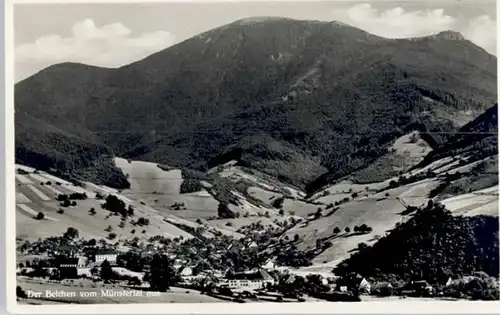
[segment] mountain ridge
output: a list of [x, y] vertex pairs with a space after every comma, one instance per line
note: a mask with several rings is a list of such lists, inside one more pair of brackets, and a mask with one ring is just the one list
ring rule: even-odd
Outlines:
[[[385, 151], [389, 142], [423, 118], [421, 112], [432, 111], [430, 128], [452, 131], [452, 119], [444, 118], [433, 112], [437, 108], [454, 111], [483, 110], [496, 100], [496, 59], [468, 41], [459, 40], [453, 45], [439, 37], [425, 43], [408, 40], [388, 40], [352, 27], [331, 23], [284, 19], [265, 23], [241, 25], [235, 22], [203, 33], [131, 64], [117, 69], [105, 69], [72, 64], [54, 66], [16, 84], [16, 145], [19, 149], [28, 148], [41, 151], [27, 139], [34, 137], [44, 143], [44, 124], [54, 125], [81, 140], [85, 145], [120, 156], [206, 170], [218, 156], [233, 150], [244, 153], [242, 163], [303, 188], [324, 173], [346, 168], [347, 173], [365, 166]], [[67, 161], [78, 149], [62, 144], [54, 147], [60, 159]], [[40, 122], [28, 127], [24, 114], [38, 117]], [[29, 165], [30, 158], [16, 160]]]

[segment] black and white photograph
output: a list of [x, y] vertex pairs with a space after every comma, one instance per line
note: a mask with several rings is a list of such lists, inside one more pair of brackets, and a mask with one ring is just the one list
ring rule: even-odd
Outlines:
[[64, 3], [14, 3], [12, 10], [12, 73], [15, 163], [12, 167], [13, 205], [7, 214], [14, 236], [9, 246], [15, 249], [15, 275], [7, 290], [16, 291], [15, 304], [24, 307], [47, 306], [141, 304], [196, 304], [199, 312], [212, 303], [242, 311], [254, 304], [271, 313], [321, 302], [329, 305], [386, 304], [489, 302], [499, 301], [499, 226], [497, 68], [497, 10], [495, 1], [320, 1]]

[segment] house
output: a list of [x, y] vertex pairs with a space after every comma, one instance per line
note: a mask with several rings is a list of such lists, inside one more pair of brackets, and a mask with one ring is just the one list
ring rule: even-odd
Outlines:
[[189, 277], [193, 275], [193, 268], [192, 268], [188, 266], [184, 266], [179, 269], [179, 274], [183, 277]]
[[117, 258], [118, 254], [112, 249], [97, 249], [90, 252], [89, 253], [90, 259], [98, 265], [102, 264], [106, 259], [111, 265], [115, 265], [117, 261]]
[[266, 263], [261, 267], [268, 270], [272, 270], [276, 268], [276, 264], [274, 260], [272, 259], [268, 259]]
[[181, 259], [175, 259], [173, 264], [173, 268], [179, 272], [188, 264], [188, 261]]
[[362, 278], [358, 285], [358, 292], [363, 294], [369, 294], [371, 291], [371, 286], [370, 282], [369, 282], [364, 278]]
[[446, 288], [447, 287], [455, 285], [456, 286], [462, 284], [467, 284], [475, 278], [472, 276], [462, 276], [464, 277], [454, 279], [451, 277], [449, 277], [445, 284]]
[[363, 277], [358, 274], [354, 274], [338, 279], [336, 283], [336, 289], [341, 292], [345, 292], [349, 291], [356, 292], [360, 294], [369, 294], [371, 291], [371, 286], [370, 282]]
[[250, 249], [257, 249], [258, 247], [258, 245], [253, 239], [249, 238], [244, 241], [244, 247]]
[[234, 242], [230, 244], [229, 244], [227, 248], [226, 247], [226, 252], [228, 252], [237, 253], [246, 249], [245, 245], [239, 242]]
[[296, 280], [297, 278], [295, 274], [289, 274], [285, 281], [283, 282], [286, 284], [293, 284]]
[[378, 282], [374, 284], [371, 289], [371, 293], [380, 296], [389, 296], [393, 294], [394, 290], [394, 288], [391, 283], [387, 282]]
[[58, 266], [57, 266], [60, 278], [67, 278], [71, 279], [78, 278], [81, 273], [83, 273], [79, 271], [87, 269], [87, 265], [88, 259], [82, 256], [78, 257], [60, 257], [58, 261]]
[[268, 284], [272, 286], [275, 282], [274, 278], [264, 269], [260, 269], [252, 272], [243, 272], [232, 274], [227, 276], [226, 283], [230, 289], [244, 288], [251, 289], [260, 289], [265, 288]]

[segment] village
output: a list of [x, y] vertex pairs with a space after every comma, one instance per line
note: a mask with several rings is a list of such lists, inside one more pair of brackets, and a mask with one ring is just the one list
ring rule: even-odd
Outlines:
[[[198, 240], [172, 241], [156, 238], [146, 246], [139, 244], [139, 248], [128, 249], [123, 246], [114, 246], [93, 240], [87, 241], [77, 238], [77, 232], [73, 228], [69, 228], [63, 237], [52, 237], [32, 243], [25, 242], [21, 246], [24, 258], [18, 259], [17, 273], [18, 283], [17, 294], [19, 301], [27, 297], [25, 292], [34, 288], [55, 288], [66, 290], [86, 288], [93, 290], [119, 289], [124, 290], [139, 290], [147, 292], [178, 292], [182, 290], [193, 295], [212, 297], [214, 301], [251, 302], [360, 301], [377, 298], [436, 298], [443, 294], [442, 290], [460, 280], [443, 279], [440, 291], [423, 279], [406, 283], [368, 279], [358, 274], [352, 274], [342, 277], [298, 273], [295, 268], [278, 265], [275, 260], [263, 258], [259, 254], [262, 244], [250, 238], [239, 240], [222, 237], [216, 242], [212, 241], [207, 243]], [[52, 297], [46, 299], [64, 301], [70, 299], [72, 303], [80, 303], [80, 297], [68, 296], [57, 298]]]

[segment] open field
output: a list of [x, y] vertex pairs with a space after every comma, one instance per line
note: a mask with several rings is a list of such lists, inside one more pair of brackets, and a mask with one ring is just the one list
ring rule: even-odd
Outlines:
[[181, 171], [177, 169], [169, 171], [165, 171], [159, 168], [157, 163], [138, 161], [131, 161], [121, 158], [115, 158], [115, 163], [122, 171], [126, 176], [131, 185], [129, 189], [125, 190], [124, 194], [128, 195], [143, 194], [151, 194], [156, 191], [166, 194], [179, 194], [180, 186], [183, 182]]
[[[129, 205], [135, 208], [133, 220], [142, 216], [150, 220], [150, 225], [141, 227], [134, 226], [127, 221], [123, 228], [118, 227], [121, 221], [120, 216], [109, 216], [110, 212], [100, 207], [105, 201], [96, 199], [94, 189], [98, 186], [82, 187], [77, 187], [56, 177], [41, 172], [37, 174], [20, 175], [17, 179], [16, 191], [17, 201], [17, 211], [16, 220], [18, 237], [32, 240], [41, 237], [60, 235], [65, 232], [68, 227], [74, 227], [80, 232], [80, 236], [87, 238], [106, 239], [110, 233], [116, 233], [116, 239], [137, 237], [142, 238], [148, 238], [155, 235], [161, 235], [172, 238], [180, 236], [187, 238], [193, 237], [190, 234], [164, 221], [162, 216], [155, 210], [127, 197], [117, 194], [117, 196]], [[59, 193], [70, 194], [75, 192], [85, 192], [89, 198], [85, 200], [77, 200], [77, 206], [63, 207], [55, 199]], [[37, 220], [33, 218], [41, 211], [45, 216], [43, 220]], [[88, 214], [91, 207], [97, 211], [95, 215]], [[51, 186], [45, 183], [50, 180], [52, 181]], [[108, 226], [111, 226], [111, 230], [105, 231]], [[61, 208], [64, 213], [58, 213]], [[57, 181], [61, 185], [55, 185]]]

